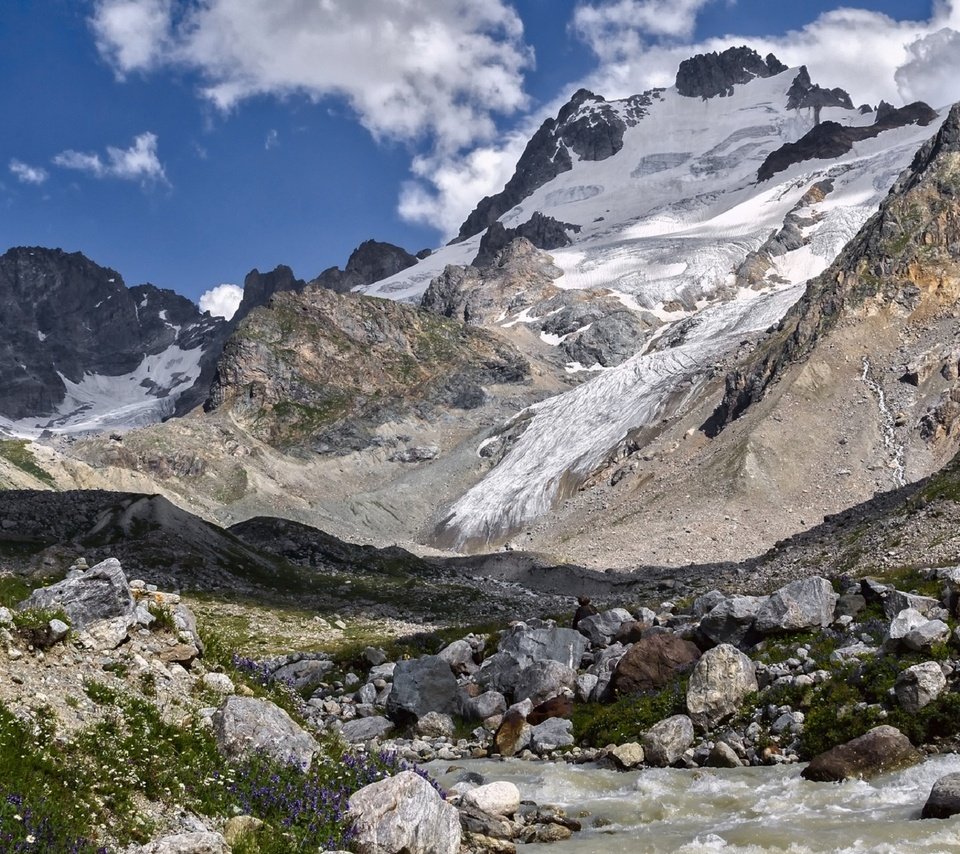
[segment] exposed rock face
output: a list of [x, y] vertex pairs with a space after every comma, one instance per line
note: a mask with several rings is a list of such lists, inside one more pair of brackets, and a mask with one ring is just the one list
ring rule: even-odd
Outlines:
[[418, 719], [432, 711], [451, 715], [456, 709], [457, 682], [448, 663], [439, 656], [424, 656], [417, 659], [398, 662], [393, 675], [393, 686], [387, 702], [387, 714], [394, 720], [405, 723]]
[[393, 244], [371, 240], [367, 240], [354, 250], [343, 270], [338, 267], [331, 267], [319, 274], [310, 284], [330, 289], [338, 293], [346, 293], [354, 288], [370, 284], [393, 275], [416, 264], [418, 258], [400, 247]]
[[685, 715], [675, 715], [658, 722], [643, 736], [643, 749], [647, 763], [659, 767], [668, 767], [677, 762], [694, 742], [694, 728], [691, 719]]
[[461, 830], [457, 809], [445, 802], [428, 782], [412, 771], [404, 771], [397, 775], [367, 786], [352, 795], [349, 800], [349, 807], [354, 820], [354, 845], [360, 854], [459, 854]]
[[788, 91], [788, 109], [794, 109], [813, 108], [818, 110], [823, 107], [837, 107], [850, 110], [855, 109], [848, 93], [841, 88], [827, 89], [812, 83], [806, 66], [801, 66], [800, 70]]
[[369, 446], [376, 425], [414, 413], [428, 418], [435, 407], [474, 408], [485, 400], [482, 386], [523, 382], [530, 371], [527, 362], [511, 347], [478, 330], [472, 330], [407, 305], [373, 298], [337, 295], [327, 289], [312, 287], [300, 294], [276, 293], [268, 308], [255, 312], [243, 321], [225, 345], [206, 409], [226, 407], [258, 437], [275, 444], [310, 441], [317, 452], [341, 453]]
[[815, 757], [803, 771], [802, 776], [807, 780], [837, 782], [847, 779], [869, 779], [884, 773], [889, 773], [916, 764], [923, 757], [912, 745], [907, 737], [894, 727], [884, 725], [875, 728], [863, 735]]
[[[13, 419], [51, 415], [65, 399], [68, 382], [81, 383], [87, 373], [110, 377], [133, 373], [147, 356], [155, 356], [176, 347], [188, 352], [202, 349], [201, 368], [216, 357], [217, 342], [226, 325], [223, 320], [203, 313], [185, 297], [147, 284], [128, 289], [117, 271], [99, 266], [81, 254], [37, 247], [17, 247], [0, 256], [0, 324], [5, 332], [0, 343], [0, 414]], [[171, 399], [167, 414], [173, 415], [179, 398], [183, 399], [179, 412], [196, 406], [204, 391], [194, 391], [195, 375], [175, 374], [163, 383], [143, 386], [153, 397]]]
[[244, 278], [243, 296], [239, 306], [231, 321], [234, 327], [245, 318], [256, 308], [266, 306], [275, 294], [285, 292], [301, 293], [307, 285], [304, 280], [296, 278], [291, 268], [285, 265], [279, 265], [273, 270], [262, 274], [258, 269], [254, 269]]
[[787, 143], [769, 155], [758, 171], [758, 181], [765, 181], [793, 165], [807, 160], [836, 158], [851, 151], [855, 143], [878, 136], [882, 132], [911, 124], [928, 125], [937, 118], [936, 112], [923, 102], [916, 102], [900, 109], [891, 109], [883, 114], [878, 113], [874, 124], [866, 127], [849, 127], [830, 121], [819, 123], [795, 143]]
[[580, 89], [554, 118], [547, 119], [530, 140], [519, 160], [514, 174], [500, 193], [483, 199], [460, 227], [458, 239], [464, 239], [481, 232], [540, 187], [572, 167], [574, 155], [582, 160], [601, 161], [617, 153], [623, 147], [623, 135], [629, 123], [634, 123], [645, 115], [644, 107], [649, 106], [652, 98], [659, 97], [659, 89], [613, 104], [585, 89]]
[[107, 559], [83, 573], [79, 573], [51, 586], [34, 590], [29, 597], [18, 605], [18, 609], [37, 608], [50, 609], [61, 608], [67, 613], [74, 629], [82, 630], [97, 622], [116, 618], [131, 619], [136, 608], [126, 577], [117, 559]]
[[272, 703], [252, 697], [230, 696], [213, 715], [214, 732], [219, 750], [227, 758], [248, 757], [260, 750], [281, 761], [296, 763], [309, 768], [314, 754], [320, 749], [315, 740], [291, 719], [287, 713]]
[[758, 689], [755, 666], [748, 657], [729, 644], [723, 644], [706, 652], [695, 666], [688, 685], [687, 706], [691, 719], [698, 728], [708, 730], [737, 711], [745, 696]]
[[960, 273], [956, 256], [952, 249], [960, 230], [955, 201], [957, 192], [955, 173], [960, 147], [960, 107], [954, 106], [937, 135], [919, 150], [910, 168], [901, 175], [875, 215], [869, 220], [826, 272], [809, 282], [805, 294], [779, 324], [776, 334], [760, 348], [748, 365], [727, 375], [724, 399], [702, 428], [708, 436], [714, 436], [762, 397], [769, 386], [789, 365], [807, 358], [818, 342], [844, 316], [856, 310], [869, 300], [901, 304], [909, 311], [915, 311], [923, 301], [932, 310], [954, 300]]
[[545, 216], [537, 210], [528, 221], [514, 228], [506, 228], [499, 221], [491, 224], [481, 239], [477, 255], [470, 264], [480, 270], [495, 263], [501, 251], [510, 243], [518, 237], [524, 238], [537, 248], [549, 251], [567, 246], [572, 242], [567, 231], [580, 232], [580, 226], [561, 222], [550, 216]]
[[659, 691], [683, 673], [691, 670], [700, 657], [700, 650], [695, 644], [670, 633], [658, 633], [647, 636], [635, 643], [617, 663], [612, 682], [613, 691], [619, 695], [653, 692]]
[[680, 63], [676, 79], [676, 86], [679, 94], [689, 97], [699, 97], [706, 99], [718, 96], [723, 97], [732, 94], [733, 86], [746, 83], [757, 77], [766, 78], [788, 70], [772, 53], [764, 61], [755, 50], [742, 46], [730, 48], [720, 53], [715, 52], [697, 55]]
[[949, 818], [960, 813], [960, 774], [954, 773], [940, 778], [934, 784], [930, 794], [923, 808], [921, 818], [944, 819]]
[[757, 614], [754, 626], [762, 635], [818, 627], [826, 627], [833, 622], [836, 605], [839, 598], [829, 581], [819, 576], [792, 582], [771, 595]]

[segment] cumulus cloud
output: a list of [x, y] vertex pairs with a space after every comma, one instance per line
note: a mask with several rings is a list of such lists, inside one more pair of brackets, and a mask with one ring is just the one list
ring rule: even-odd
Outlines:
[[165, 172], [157, 153], [158, 137], [150, 131], [136, 136], [130, 148], [124, 149], [108, 146], [105, 160], [99, 154], [66, 150], [55, 156], [52, 163], [60, 167], [84, 172], [96, 178], [115, 178], [126, 180], [139, 181], [144, 184], [157, 183], [167, 183]]
[[97, 0], [91, 22], [100, 52], [120, 75], [166, 66], [186, 68], [200, 73], [203, 96], [222, 110], [229, 110], [250, 97], [302, 95], [315, 100], [333, 96], [345, 98], [365, 127], [377, 137], [409, 141], [430, 137], [439, 150], [452, 151], [492, 137], [496, 129], [492, 113], [510, 114], [527, 106], [522, 73], [532, 62], [532, 51], [525, 45], [521, 17], [503, 0], [262, 0]]
[[47, 180], [49, 176], [47, 171], [40, 167], [31, 166], [22, 161], [13, 158], [9, 163], [9, 171], [22, 183], [37, 185], [43, 184]]
[[945, 27], [910, 44], [907, 48], [907, 61], [896, 70], [895, 79], [901, 94], [908, 101], [922, 99], [939, 108], [960, 99], [960, 31]]
[[228, 320], [232, 318], [239, 306], [243, 296], [243, 288], [237, 285], [225, 283], [208, 290], [199, 297], [199, 306], [202, 311], [208, 311], [211, 315], [222, 317]]

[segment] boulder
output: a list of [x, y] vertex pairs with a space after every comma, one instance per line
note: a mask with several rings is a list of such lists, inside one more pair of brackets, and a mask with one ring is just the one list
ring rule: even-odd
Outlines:
[[584, 617], [577, 623], [577, 630], [588, 638], [593, 646], [607, 646], [618, 633], [622, 625], [629, 622], [634, 622], [634, 618], [627, 609], [615, 608], [597, 614]]
[[196, 617], [191, 609], [186, 605], [182, 603], [176, 603], [169, 609], [177, 632], [188, 634], [202, 655], [205, 647], [198, 630]]
[[577, 678], [576, 695], [578, 700], [584, 702], [588, 702], [597, 686], [599, 680], [596, 674], [589, 673], [579, 674]]
[[726, 596], [718, 590], [713, 590], [697, 597], [694, 601], [692, 607], [692, 614], [694, 618], [699, 619], [707, 614], [718, 605], [726, 600]]
[[524, 665], [530, 662], [548, 659], [560, 662], [573, 669], [577, 669], [586, 650], [587, 640], [579, 631], [557, 627], [545, 628], [531, 628], [521, 622], [509, 630], [500, 641], [497, 652], [512, 654], [514, 658]]
[[654, 725], [643, 737], [642, 741], [646, 762], [651, 765], [659, 767], [668, 767], [676, 763], [693, 743], [694, 733], [693, 723], [687, 715], [674, 715]]
[[501, 715], [507, 710], [507, 703], [503, 694], [495, 691], [487, 691], [476, 696], [472, 696], [462, 689], [458, 694], [458, 703], [459, 713], [464, 719], [481, 721], [496, 715]]
[[730, 745], [722, 741], [717, 741], [711, 749], [706, 763], [708, 767], [721, 768], [733, 768], [742, 767], [744, 763]]
[[474, 652], [472, 647], [468, 641], [462, 639], [453, 642], [439, 652], [438, 656], [447, 662], [454, 673], [459, 674], [473, 673], [478, 669], [473, 658]]
[[477, 684], [488, 690], [505, 695], [512, 695], [523, 668], [529, 664], [531, 660], [527, 658], [519, 659], [513, 652], [497, 652], [485, 659], [474, 677]]
[[515, 784], [505, 781], [498, 781], [479, 786], [463, 794], [464, 803], [487, 814], [499, 817], [512, 817], [519, 810], [521, 797], [519, 790]]
[[460, 854], [461, 828], [457, 810], [443, 800], [431, 784], [413, 771], [404, 771], [395, 776], [370, 784], [352, 795], [348, 801], [355, 834], [352, 845], [359, 854]]
[[762, 634], [770, 634], [819, 627], [829, 626], [833, 621], [836, 607], [839, 597], [828, 580], [818, 576], [814, 576], [789, 583], [770, 596], [757, 613], [753, 628]]
[[600, 702], [608, 698], [609, 690], [617, 664], [626, 651], [625, 647], [618, 643], [599, 651], [596, 655], [594, 661], [589, 668], [588, 673], [597, 676], [596, 684], [591, 695], [592, 700]]
[[892, 619], [902, 611], [908, 609], [913, 609], [926, 616], [931, 609], [941, 607], [938, 599], [904, 592], [891, 588], [883, 598], [883, 609], [887, 618]]
[[928, 649], [934, 645], [944, 643], [949, 640], [951, 631], [948, 625], [937, 618], [936, 620], [927, 620], [909, 631], [902, 639], [902, 643], [909, 649], [918, 652]]
[[456, 706], [457, 682], [447, 662], [436, 655], [398, 662], [393, 674], [393, 687], [386, 704], [387, 716], [403, 725], [417, 719], [432, 711], [448, 714], [454, 713]]
[[29, 597], [17, 606], [18, 610], [62, 608], [67, 614], [74, 629], [82, 630], [99, 621], [115, 618], [123, 618], [133, 624], [136, 607], [129, 585], [118, 560], [112, 558], [99, 563], [86, 572], [47, 587], [34, 590]]
[[898, 702], [907, 713], [914, 714], [938, 698], [946, 688], [947, 682], [940, 665], [934, 661], [930, 661], [911, 666], [898, 675], [895, 685], [895, 691]]
[[618, 695], [657, 692], [675, 680], [678, 676], [691, 670], [701, 656], [699, 648], [693, 643], [671, 633], [655, 633], [637, 641], [619, 660], [614, 671], [612, 682], [613, 691]]
[[531, 734], [531, 749], [539, 754], [551, 751], [561, 747], [566, 747], [574, 745], [573, 726], [572, 721], [564, 718], [554, 717], [532, 727]]
[[247, 757], [260, 750], [276, 759], [297, 764], [309, 769], [314, 754], [319, 747], [316, 741], [289, 717], [286, 712], [268, 701], [250, 697], [240, 697], [235, 695], [227, 698], [213, 716], [214, 735], [220, 752], [228, 758]]
[[847, 779], [870, 779], [881, 774], [896, 771], [915, 764], [923, 757], [912, 745], [907, 737], [894, 727], [884, 725], [876, 727], [865, 734], [846, 743], [833, 748], [815, 757], [803, 771], [802, 776], [807, 780], [837, 782]]
[[204, 688], [220, 695], [229, 695], [234, 693], [236, 689], [234, 684], [230, 677], [223, 673], [209, 672], [202, 677], [202, 684]]
[[514, 699], [519, 701], [529, 698], [535, 707], [546, 701], [558, 696], [566, 689], [571, 691], [575, 688], [577, 675], [575, 670], [556, 660], [549, 659], [534, 662], [521, 671], [514, 690]]
[[729, 644], [723, 644], [706, 652], [697, 663], [692, 672], [688, 686], [686, 701], [688, 712], [696, 727], [707, 730], [738, 711], [743, 700], [750, 693], [758, 690], [755, 665], [748, 657]]
[[573, 713], [573, 701], [571, 697], [565, 694], [545, 701], [534, 708], [527, 717], [528, 723], [535, 726], [551, 718], [570, 718]]
[[908, 608], [901, 611], [893, 618], [887, 633], [887, 641], [900, 641], [911, 631], [927, 621], [925, 617], [917, 610]]
[[435, 712], [429, 712], [417, 721], [416, 728], [417, 734], [428, 738], [452, 738], [455, 732], [455, 725], [453, 719], [448, 715]]
[[136, 846], [131, 850], [137, 854], [229, 854], [230, 849], [224, 837], [219, 833], [208, 831], [200, 831], [170, 835], [141, 846]]
[[735, 596], [723, 600], [701, 619], [699, 630], [712, 643], [739, 645], [748, 637], [757, 614], [766, 602], [766, 597], [742, 596]]
[[340, 731], [342, 738], [349, 743], [355, 744], [381, 738], [389, 734], [394, 728], [394, 724], [389, 719], [378, 716], [369, 716], [346, 721]]
[[335, 667], [334, 661], [308, 658], [284, 665], [274, 671], [272, 678], [276, 681], [285, 683], [295, 690], [311, 689], [317, 686]]
[[643, 763], [645, 758], [645, 753], [643, 748], [638, 742], [631, 742], [615, 746], [607, 754], [618, 767], [624, 770], [629, 770]]
[[529, 745], [533, 728], [527, 723], [525, 714], [514, 708], [510, 708], [503, 717], [502, 721], [494, 736], [494, 745], [495, 751], [504, 757], [512, 757]]
[[937, 819], [945, 819], [960, 814], [960, 773], [952, 773], [938, 779], [934, 784], [930, 794], [923, 808], [921, 816], [924, 819], [932, 818]]

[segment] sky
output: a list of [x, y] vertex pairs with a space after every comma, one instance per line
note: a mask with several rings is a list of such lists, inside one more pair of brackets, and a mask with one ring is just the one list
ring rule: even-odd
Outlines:
[[413, 251], [445, 243], [481, 197], [502, 189], [531, 133], [582, 85], [610, 99], [672, 83], [679, 61], [696, 53], [742, 43], [776, 55], [790, 67], [806, 63], [816, 83], [847, 88], [856, 103], [927, 101], [937, 108], [960, 98], [960, 0], [806, 0], [791, 4], [762, 0], [3, 0], [0, 4], [0, 248], [33, 244], [80, 252], [120, 273], [128, 285], [149, 282], [181, 292], [215, 313], [230, 314], [246, 272], [286, 264], [308, 280], [331, 265], [343, 266], [352, 250], [368, 237], [393, 242]]

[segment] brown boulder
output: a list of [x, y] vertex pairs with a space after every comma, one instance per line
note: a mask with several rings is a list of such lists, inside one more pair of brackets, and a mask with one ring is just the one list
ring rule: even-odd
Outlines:
[[622, 624], [613, 641], [626, 645], [635, 643], [641, 640], [645, 632], [651, 627], [651, 624], [640, 621], [631, 621]]
[[553, 718], [570, 718], [573, 711], [573, 699], [567, 696], [558, 696], [546, 701], [535, 707], [527, 717], [527, 721], [531, 726], [536, 726], [548, 719]]
[[494, 751], [504, 757], [512, 757], [528, 745], [530, 740], [532, 727], [528, 723], [523, 714], [518, 709], [510, 709], [503, 717], [502, 721], [494, 736]]
[[837, 782], [847, 779], [870, 779], [880, 774], [891, 772], [916, 764], [922, 757], [906, 736], [892, 726], [885, 725], [876, 727], [859, 737], [825, 752], [814, 758], [801, 774], [807, 780]]
[[651, 634], [636, 642], [619, 661], [614, 672], [612, 683], [614, 692], [618, 695], [655, 692], [670, 684], [679, 675], [692, 669], [702, 654], [695, 644], [676, 635], [664, 632]]

